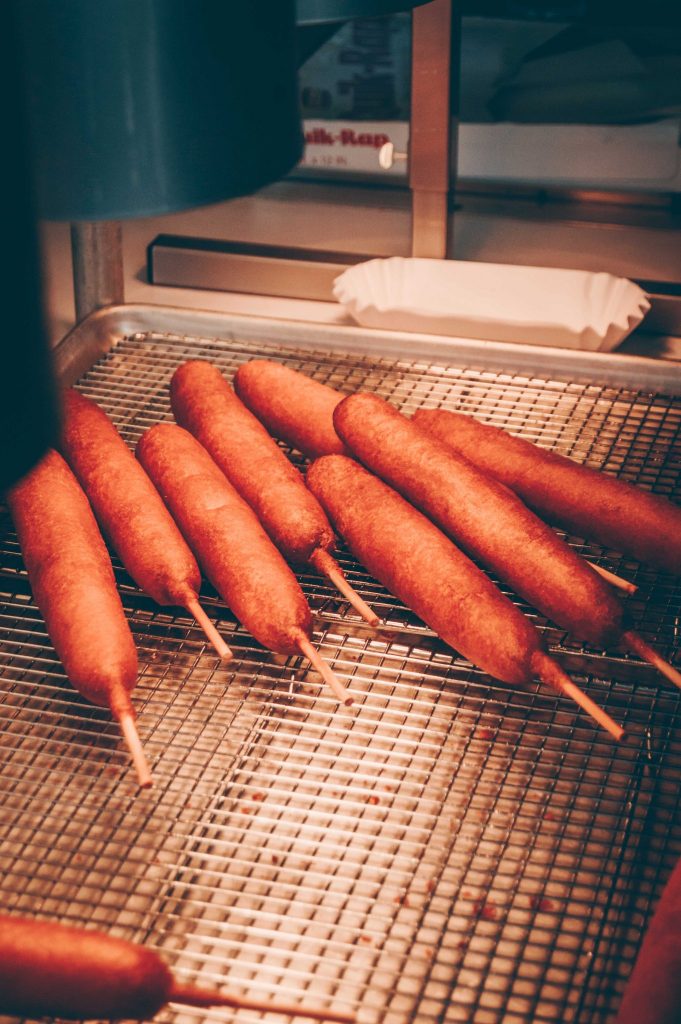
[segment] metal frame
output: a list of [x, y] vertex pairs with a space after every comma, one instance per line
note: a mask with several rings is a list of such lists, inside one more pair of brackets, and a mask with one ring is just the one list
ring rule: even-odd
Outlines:
[[74, 222], [71, 226], [71, 235], [76, 321], [79, 322], [96, 309], [120, 304], [124, 299], [124, 274], [121, 223], [114, 221]]
[[453, 32], [452, 0], [434, 0], [413, 12], [411, 106], [409, 148], [409, 183], [412, 195], [412, 257], [445, 258], [450, 248], [448, 233], [450, 180], [456, 169], [452, 167], [451, 152], [456, 150], [456, 123], [452, 117], [451, 93], [453, 81], [458, 81], [458, 75], [452, 75], [453, 54], [458, 67], [460, 15], [457, 19], [457, 33]]
[[[115, 573], [139, 647], [142, 669], [135, 696], [143, 742], [154, 763], [157, 786], [138, 796], [117, 731], [105, 710], [89, 706], [67, 685], [32, 600], [14, 536], [6, 528], [0, 562], [2, 786], [5, 812], [0, 823], [0, 887], [7, 910], [100, 927], [160, 950], [181, 980], [228, 984], [236, 992], [303, 996], [337, 1008], [358, 1009], [365, 1024], [478, 1020], [487, 1024], [606, 1023], [615, 1007], [645, 925], [681, 842], [678, 774], [681, 769], [681, 694], [643, 673], [640, 664], [589, 651], [580, 682], [629, 727], [630, 742], [618, 746], [554, 691], [498, 685], [448, 649], [341, 550], [342, 564], [357, 588], [379, 609], [387, 627], [375, 634], [313, 573], [301, 579], [315, 613], [315, 641], [355, 694], [356, 710], [339, 710], [316, 676], [295, 659], [278, 659], [253, 642], [213, 592], [203, 597], [236, 654], [233, 663], [221, 664], [185, 612], [159, 608], [139, 592], [114, 558]], [[148, 307], [100, 311], [76, 328], [57, 350], [59, 372], [104, 406], [130, 444], [152, 423], [169, 416], [168, 379], [183, 358], [211, 358], [227, 375], [253, 355], [279, 359], [343, 390], [374, 390], [407, 412], [425, 404], [464, 408], [543, 444], [678, 495], [678, 467], [665, 457], [681, 436], [680, 369], [637, 358], [581, 354], [431, 338], [427, 353], [416, 337]], [[679, 583], [593, 548], [589, 553], [641, 584], [634, 615], [642, 631], [664, 648], [675, 644], [681, 607]], [[170, 1007], [157, 1020], [170, 1024], [232, 1019], [222, 1011], [177, 1011]], [[551, 645], [569, 654], [565, 639], [538, 620]]]
[[[409, 156], [409, 175], [412, 209], [412, 255], [445, 258], [448, 251], [448, 199], [450, 187], [452, 130], [451, 101], [451, 70], [458, 51], [458, 33], [453, 33], [452, 0], [434, 0], [412, 10], [413, 30], [412, 63], [412, 105]], [[263, 274], [270, 283], [268, 293], [280, 296], [331, 300], [330, 283], [347, 264], [368, 258], [360, 254], [334, 259], [337, 254], [291, 248], [273, 250], [266, 247], [224, 243], [229, 255], [220, 265], [221, 290], [255, 292], [264, 290], [256, 284]], [[112, 222], [73, 224], [74, 282], [77, 321], [99, 308], [124, 301], [120, 226]], [[190, 287], [212, 287], [214, 260], [209, 246], [203, 245], [198, 259], [196, 240], [186, 239], [186, 256], [178, 244], [158, 255], [160, 262], [154, 279]]]

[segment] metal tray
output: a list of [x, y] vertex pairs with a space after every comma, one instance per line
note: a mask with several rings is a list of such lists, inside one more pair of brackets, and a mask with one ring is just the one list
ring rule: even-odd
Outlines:
[[[237, 656], [222, 666], [185, 612], [158, 608], [140, 593], [114, 557], [116, 575], [139, 649], [141, 672], [135, 695], [141, 733], [157, 782], [149, 793], [137, 793], [123, 746], [108, 713], [89, 705], [68, 685], [33, 602], [11, 525], [5, 513], [0, 516], [0, 793], [0, 892], [7, 911], [93, 925], [157, 949], [182, 979], [216, 982], [248, 994], [297, 996], [357, 1012], [360, 1024], [611, 1022], [654, 902], [681, 849], [678, 776], [681, 765], [681, 696], [634, 658], [586, 650], [527, 609], [583, 687], [629, 729], [629, 740], [618, 747], [568, 701], [538, 686], [515, 690], [488, 678], [439, 641], [341, 549], [341, 560], [352, 581], [383, 617], [385, 627], [375, 633], [317, 576], [301, 577], [315, 614], [315, 641], [356, 697], [353, 708], [340, 708], [299, 658], [282, 659], [256, 645], [208, 586], [203, 597]], [[66, 339], [55, 355], [60, 374], [102, 405], [130, 443], [169, 412], [168, 383], [174, 368], [187, 357], [208, 358], [229, 375], [254, 355], [278, 359], [342, 390], [373, 389], [406, 411], [437, 405], [460, 408], [679, 500], [680, 370], [651, 360], [473, 343], [145, 307], [120, 307], [91, 316]], [[681, 606], [681, 583], [575, 538], [576, 548], [640, 585], [631, 603], [637, 626], [669, 657], [675, 657]], [[231, 1013], [167, 1008], [158, 1021], [230, 1020]]]

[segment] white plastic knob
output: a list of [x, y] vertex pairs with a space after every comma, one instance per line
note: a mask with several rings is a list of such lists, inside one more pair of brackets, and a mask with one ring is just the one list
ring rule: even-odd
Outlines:
[[393, 142], [385, 142], [378, 151], [378, 161], [381, 168], [385, 170], [390, 169], [396, 160], [407, 160], [408, 154], [401, 152], [396, 152]]

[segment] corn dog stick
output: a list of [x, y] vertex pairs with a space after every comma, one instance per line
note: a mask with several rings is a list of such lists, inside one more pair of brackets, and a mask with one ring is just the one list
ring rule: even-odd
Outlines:
[[624, 736], [624, 729], [620, 726], [584, 692], [578, 687], [555, 661], [543, 651], [539, 651], [533, 657], [533, 666], [540, 680], [570, 697], [581, 707], [602, 727], [606, 730], [619, 742]]
[[331, 668], [322, 658], [302, 631], [296, 635], [296, 643], [302, 655], [307, 658], [329, 686], [339, 701], [348, 707], [353, 703], [353, 699], [347, 690], [340, 682]]
[[238, 1009], [252, 1010], [263, 1013], [275, 1013], [292, 1017], [299, 1016], [321, 1021], [332, 1021], [341, 1024], [354, 1024], [355, 1015], [298, 1004], [287, 1004], [247, 998], [209, 989], [204, 989], [175, 982], [168, 996], [168, 1001], [198, 1007], [226, 1006]]
[[229, 660], [233, 657], [233, 653], [219, 633], [214, 625], [200, 604], [196, 596], [188, 596], [185, 602], [185, 606], [190, 613], [196, 620], [204, 632], [207, 638], [217, 652], [218, 656], [224, 660]]
[[668, 662], [637, 633], [630, 630], [623, 634], [623, 640], [629, 648], [660, 671], [660, 673], [676, 686], [681, 689], [681, 673], [677, 670]]
[[114, 714], [119, 723], [123, 737], [129, 750], [138, 779], [138, 783], [141, 788], [148, 788], [152, 786], [152, 778], [148, 763], [137, 730], [132, 709], [119, 711], [114, 708]]
[[310, 562], [316, 569], [327, 577], [346, 598], [359, 614], [372, 626], [377, 626], [380, 621], [379, 617], [366, 603], [347, 580], [336, 560], [325, 550], [317, 547], [310, 557]]
[[587, 564], [604, 579], [613, 586], [629, 594], [633, 594], [637, 591], [638, 587], [629, 581], [594, 563], [587, 560]]

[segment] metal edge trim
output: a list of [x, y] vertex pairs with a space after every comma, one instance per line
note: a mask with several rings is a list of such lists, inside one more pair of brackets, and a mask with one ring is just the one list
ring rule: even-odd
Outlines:
[[536, 375], [562, 375], [574, 380], [578, 374], [594, 384], [611, 384], [681, 395], [681, 365], [673, 362], [617, 352], [605, 353], [415, 333], [369, 329], [350, 324], [333, 325], [302, 320], [266, 317], [254, 314], [234, 314], [149, 304], [124, 304], [98, 310], [74, 327], [54, 349], [56, 373], [63, 385], [71, 384], [124, 336], [139, 332], [198, 335], [231, 341], [238, 335], [245, 340], [263, 340], [283, 346], [342, 352], [382, 359], [407, 360], [411, 363], [429, 361], [456, 366], [462, 363], [509, 372], [518, 371]]

